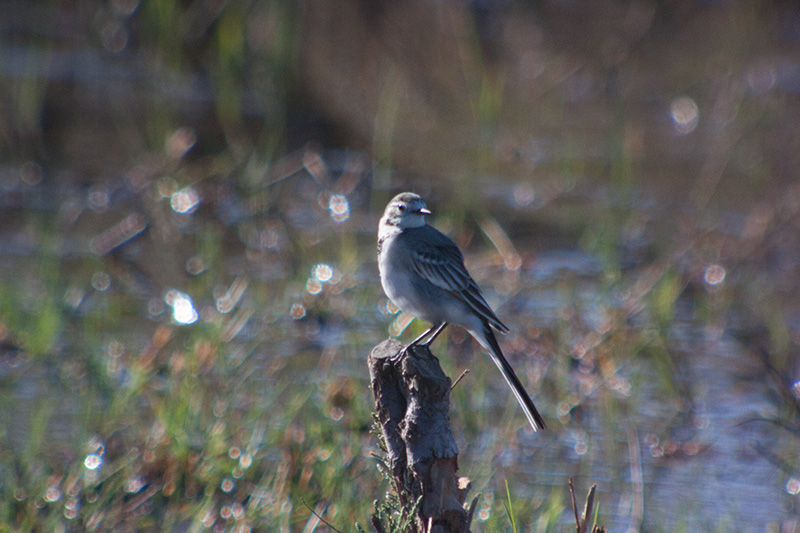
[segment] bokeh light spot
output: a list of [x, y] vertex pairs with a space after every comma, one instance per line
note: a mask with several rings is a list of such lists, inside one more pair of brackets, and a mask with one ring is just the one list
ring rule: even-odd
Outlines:
[[323, 448], [318, 451], [318, 452], [317, 456], [318, 460], [323, 462], [328, 460], [332, 455], [332, 450], [328, 448]]
[[198, 318], [198, 314], [189, 295], [174, 289], [167, 291], [164, 301], [173, 308], [173, 320], [178, 323], [187, 325], [196, 322]]
[[251, 466], [253, 462], [253, 458], [251, 454], [247, 453], [244, 453], [240, 458], [239, 463], [241, 468], [246, 470], [247, 469]]
[[178, 129], [168, 137], [165, 143], [165, 151], [170, 158], [176, 159], [180, 158], [193, 147], [196, 142], [197, 138], [196, 134], [193, 128], [189, 127], [183, 127]]
[[145, 485], [144, 479], [139, 476], [134, 476], [126, 480], [124, 487], [125, 492], [130, 493], [136, 493], [140, 491]]
[[160, 299], [156, 298], [151, 298], [148, 302], [148, 313], [151, 317], [155, 317], [161, 314], [165, 311], [165, 307], [163, 303]]
[[102, 463], [102, 459], [99, 455], [95, 454], [88, 454], [84, 461], [84, 466], [90, 470], [94, 470], [98, 468]]
[[491, 509], [494, 502], [494, 493], [487, 491], [484, 495], [483, 501], [481, 504], [478, 514], [478, 516], [481, 521], [485, 521], [489, 519], [491, 515]]
[[100, 271], [96, 272], [92, 275], [91, 282], [92, 286], [95, 290], [103, 292], [109, 289], [111, 284], [111, 280], [109, 275], [105, 272]]
[[78, 501], [74, 498], [70, 498], [65, 504], [64, 517], [70, 520], [77, 517], [78, 509]]
[[158, 192], [162, 198], [171, 198], [173, 194], [175, 194], [178, 189], [178, 184], [173, 178], [169, 177], [163, 177], [158, 180], [156, 187]]
[[200, 200], [199, 195], [196, 190], [190, 187], [182, 189], [172, 194], [170, 204], [174, 211], [183, 214], [187, 214], [193, 212], [198, 207]]
[[310, 278], [307, 282], [306, 288], [308, 292], [313, 295], [319, 294], [322, 290], [322, 283], [318, 280], [314, 278]]
[[713, 286], [718, 285], [724, 281], [726, 274], [726, 270], [721, 266], [717, 264], [710, 264], [706, 269], [704, 273], [704, 281], [708, 284]]
[[195, 256], [188, 259], [185, 266], [187, 272], [191, 275], [198, 275], [206, 270], [206, 266], [203, 261], [200, 257]]
[[333, 275], [333, 269], [329, 265], [325, 264], [319, 264], [314, 267], [313, 274], [314, 278], [324, 283], [330, 281]]
[[306, 311], [305, 307], [301, 304], [292, 305], [290, 313], [292, 318], [295, 320], [300, 320], [306, 316]]
[[19, 173], [20, 178], [24, 184], [31, 186], [37, 185], [42, 180], [43, 174], [41, 166], [37, 163], [32, 161], [28, 161], [21, 166]]
[[408, 313], [402, 312], [392, 322], [389, 328], [390, 335], [396, 337], [403, 333], [403, 332], [413, 320], [414, 316]]
[[210, 528], [213, 526], [216, 521], [216, 516], [213, 510], [208, 510], [201, 520], [201, 522], [205, 528]]
[[699, 118], [699, 110], [697, 104], [690, 97], [681, 97], [672, 101], [670, 108], [670, 114], [677, 132], [681, 134], [687, 134], [691, 132], [696, 128]]
[[344, 222], [349, 218], [350, 214], [349, 203], [346, 197], [342, 195], [331, 195], [329, 202], [329, 208], [331, 212], [331, 217], [337, 222]]
[[748, 86], [753, 93], [760, 95], [772, 90], [776, 83], [777, 77], [775, 70], [771, 65], [761, 63], [751, 67], [748, 71], [746, 76]]
[[517, 207], [524, 207], [530, 205], [535, 199], [535, 191], [529, 184], [519, 184], [513, 188], [513, 198], [514, 202]]
[[91, 187], [88, 193], [88, 206], [94, 211], [98, 213], [103, 213], [108, 209], [110, 201], [109, 195], [104, 186], [100, 185]]

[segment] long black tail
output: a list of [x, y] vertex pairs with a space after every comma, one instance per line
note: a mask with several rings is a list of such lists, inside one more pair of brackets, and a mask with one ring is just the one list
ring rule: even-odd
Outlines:
[[504, 356], [493, 332], [488, 325], [483, 330], [483, 340], [473, 333], [473, 335], [485, 348], [493, 361], [498, 367], [524, 412], [534, 430], [537, 431], [545, 429], [545, 423], [525, 389], [516, 375], [513, 369]]

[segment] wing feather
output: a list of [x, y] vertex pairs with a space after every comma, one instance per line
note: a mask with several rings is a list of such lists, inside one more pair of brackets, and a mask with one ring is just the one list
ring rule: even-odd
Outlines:
[[448, 292], [468, 305], [472, 310], [493, 327], [502, 332], [508, 331], [507, 327], [501, 322], [483, 297], [478, 286], [469, 274], [464, 264], [463, 255], [455, 244], [447, 237], [431, 227], [427, 226], [425, 230], [432, 230], [424, 238], [415, 240], [412, 250], [413, 257], [412, 266], [416, 273], [435, 286]]

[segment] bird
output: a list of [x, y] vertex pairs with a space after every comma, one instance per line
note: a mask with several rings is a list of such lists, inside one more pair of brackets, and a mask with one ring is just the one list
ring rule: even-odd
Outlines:
[[521, 407], [534, 431], [545, 429], [545, 422], [502, 351], [493, 330], [505, 333], [510, 330], [500, 320], [484, 298], [479, 287], [467, 271], [462, 252], [450, 238], [425, 222], [425, 216], [431, 213], [422, 197], [412, 192], [404, 192], [397, 195], [389, 202], [379, 223], [377, 252], [381, 284], [387, 297], [400, 309], [431, 324], [430, 328], [405, 347], [401, 355], [414, 346], [429, 346], [448, 324], [460, 326], [467, 330], [497, 366]]

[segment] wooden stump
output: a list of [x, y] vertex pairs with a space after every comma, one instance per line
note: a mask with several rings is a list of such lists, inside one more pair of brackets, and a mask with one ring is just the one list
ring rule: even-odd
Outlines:
[[401, 504], [411, 506], [422, 496], [417, 518], [417, 532], [468, 532], [477, 498], [467, 510], [464, 505], [469, 488], [469, 479], [456, 476], [458, 450], [450, 428], [449, 407], [450, 380], [443, 372], [438, 361], [426, 347], [414, 347], [401, 359], [396, 359], [403, 347], [400, 342], [390, 339], [375, 347], [369, 357], [370, 374], [376, 409], [388, 452], [388, 461]]

